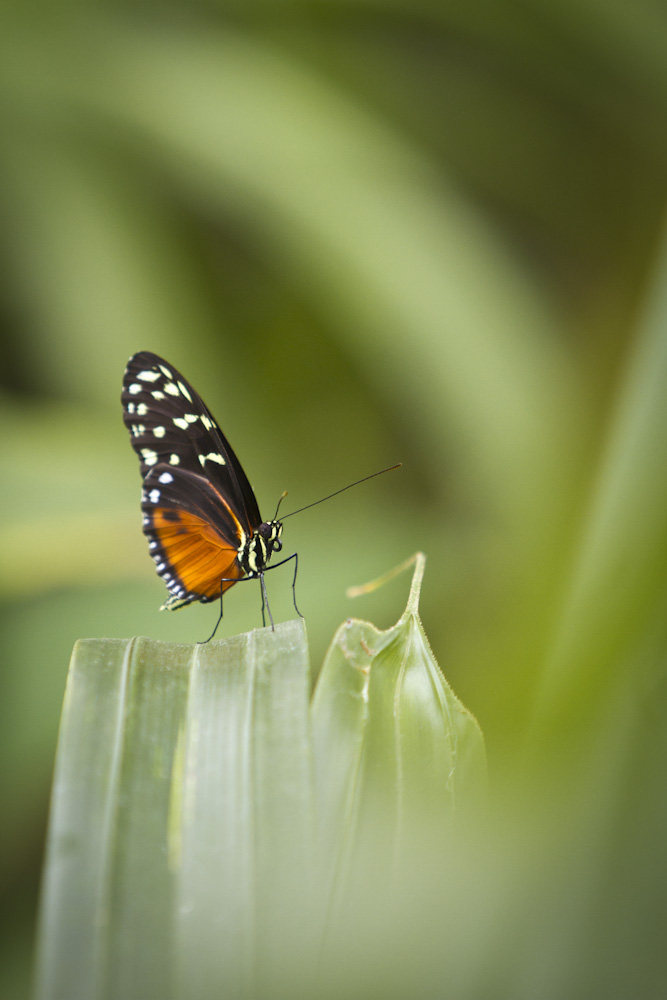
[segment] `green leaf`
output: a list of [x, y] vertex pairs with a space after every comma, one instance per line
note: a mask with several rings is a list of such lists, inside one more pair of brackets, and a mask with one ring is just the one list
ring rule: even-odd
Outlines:
[[325, 866], [337, 892], [345, 883], [348, 869], [354, 878], [374, 867], [379, 874], [426, 838], [441, 838], [456, 819], [480, 802], [486, 782], [485, 749], [480, 727], [448, 685], [431, 651], [418, 614], [418, 603], [425, 558], [418, 554], [410, 597], [404, 613], [394, 627], [382, 632], [365, 621], [349, 620], [338, 629], [326, 658], [314, 696], [312, 714], [317, 803]]
[[[339, 630], [321, 676], [309, 719], [310, 675], [305, 630], [301, 620], [202, 645], [171, 645], [147, 640], [81, 640], [75, 647], [68, 681], [54, 783], [38, 955], [38, 1000], [175, 998], [312, 996], [321, 986], [322, 962], [338, 961], [329, 920], [333, 904], [374, 906], [393, 875], [408, 875], [418, 841], [437, 859], [444, 835], [481, 793], [485, 775], [484, 745], [477, 723], [454, 696], [434, 660], [417, 614], [423, 560], [419, 557], [407, 610], [394, 628], [382, 633], [367, 623], [349, 621]], [[404, 856], [411, 862], [401, 869], [394, 863]]]
[[223, 986], [233, 996], [252, 993], [275, 978], [288, 942], [291, 956], [297, 956], [307, 937], [308, 917], [303, 901], [311, 875], [313, 818], [307, 707], [310, 688], [309, 661], [304, 627], [300, 619], [277, 626], [275, 634], [268, 628], [202, 647], [192, 671], [183, 742], [182, 801], [171, 826], [179, 832], [176, 918], [179, 953], [178, 997], [209, 997]]
[[202, 646], [171, 645], [147, 640], [81, 640], [75, 647], [68, 680], [54, 782], [41, 916], [37, 998], [206, 997], [212, 982], [234, 993], [275, 974], [285, 937], [300, 929], [305, 909], [289, 902], [307, 882], [311, 787], [307, 714], [309, 674], [304, 626], [299, 620]]
[[667, 437], [667, 336], [667, 240], [663, 239], [625, 368], [619, 384], [584, 515], [558, 623], [543, 670], [530, 737], [530, 759], [543, 768], [543, 753], [556, 762], [557, 769], [563, 773], [563, 753], [567, 750], [572, 768], [579, 772], [582, 748], [592, 733], [591, 721], [617, 682], [624, 686], [628, 675], [635, 686], [634, 657], [644, 658], [654, 636], [655, 621], [661, 622], [667, 574], [667, 465], [664, 460]]

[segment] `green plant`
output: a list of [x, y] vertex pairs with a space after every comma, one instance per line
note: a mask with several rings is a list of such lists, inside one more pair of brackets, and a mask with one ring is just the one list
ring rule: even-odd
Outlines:
[[352, 619], [340, 627], [327, 656], [309, 713], [309, 662], [305, 628], [300, 620], [200, 646], [177, 646], [143, 640], [81, 640], [74, 651], [65, 700], [53, 794], [42, 912], [37, 995], [41, 1000], [115, 998], [312, 995], [323, 969], [341, 961], [339, 937], [347, 926], [351, 902], [397, 907], [418, 846], [429, 851], [447, 839], [473, 802], [483, 797], [485, 770], [484, 748], [479, 726], [452, 693], [433, 658], [419, 620], [417, 606], [424, 560], [420, 555], [408, 607], [398, 623], [386, 632]]

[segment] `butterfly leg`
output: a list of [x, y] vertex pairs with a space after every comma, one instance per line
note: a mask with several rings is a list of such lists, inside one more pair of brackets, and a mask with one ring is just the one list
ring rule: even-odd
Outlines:
[[292, 585], [294, 607], [299, 617], [305, 618], [304, 617], [298, 608], [296, 601], [296, 594], [295, 590], [298, 568], [298, 553], [293, 553], [292, 555], [283, 560], [268, 567], [267, 567], [266, 571], [275, 569], [293, 560], [295, 561], [294, 573]]
[[262, 594], [262, 615], [263, 625], [265, 628], [265, 607], [268, 614], [271, 624], [271, 630], [275, 631], [274, 623], [269, 604], [264, 578], [264, 572], [260, 572], [259, 576]]
[[298, 615], [303, 619], [304, 617], [298, 608], [296, 601], [296, 583], [298, 568], [298, 554], [294, 553], [293, 557], [295, 561], [294, 574], [292, 583], [293, 599], [293, 603], [296, 611]]
[[223, 616], [223, 592], [224, 590], [223, 585], [225, 581], [221, 579], [220, 586], [220, 612], [214, 628], [212, 633], [206, 640], [200, 641], [196, 644], [205, 644], [213, 639], [222, 620]]
[[[222, 578], [220, 582], [220, 613], [213, 631], [207, 639], [199, 642], [198, 644], [206, 644], [214, 638], [223, 616], [223, 586], [225, 582], [240, 583], [258, 578], [254, 575], [250, 575], [240, 578]], [[259, 575], [262, 597], [262, 607], [261, 607], [263, 626], [266, 627], [266, 614], [267, 611], [272, 631], [276, 631], [270, 607], [264, 579], [264, 571]], [[304, 617], [298, 609], [295, 590], [298, 567], [298, 554], [295, 553], [280, 562], [266, 568], [265, 573], [294, 559], [295, 565], [294, 574], [292, 583], [293, 601], [296, 612], [300, 617]]]
[[223, 602], [224, 584], [229, 582], [234, 583], [241, 583], [255, 578], [251, 576], [240, 578], [233, 577], [235, 578], [221, 578], [220, 583], [220, 613], [213, 631], [209, 637], [206, 640], [200, 641], [196, 644], [205, 644], [213, 639], [222, 620], [223, 616]]

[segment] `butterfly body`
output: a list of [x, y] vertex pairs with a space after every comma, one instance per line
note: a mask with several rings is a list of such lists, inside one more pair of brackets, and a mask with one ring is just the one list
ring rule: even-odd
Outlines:
[[281, 551], [282, 522], [275, 520], [263, 522], [252, 488], [236, 455], [200, 396], [172, 365], [151, 352], [139, 352], [130, 359], [124, 376], [122, 396], [123, 416], [133, 447], [139, 458], [143, 485], [142, 502], [143, 528], [158, 573], [165, 583], [170, 595], [163, 607], [171, 611], [197, 601], [205, 603], [220, 599], [223, 593], [242, 578], [261, 580], [263, 603], [266, 599], [263, 577], [273, 553]]

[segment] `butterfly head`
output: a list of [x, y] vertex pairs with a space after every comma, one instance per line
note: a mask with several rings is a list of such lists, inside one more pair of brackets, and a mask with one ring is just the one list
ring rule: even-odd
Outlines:
[[277, 520], [262, 523], [257, 530], [256, 534], [260, 536], [266, 544], [269, 556], [273, 551], [280, 552], [282, 548], [282, 544], [280, 538], [283, 528], [282, 522]]
[[265, 571], [273, 552], [280, 552], [282, 548], [280, 537], [282, 530], [282, 522], [275, 520], [264, 522], [255, 530], [250, 538], [241, 545], [238, 551], [238, 561], [245, 573], [250, 576], [257, 576]]

